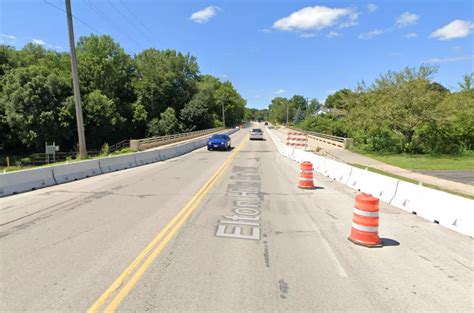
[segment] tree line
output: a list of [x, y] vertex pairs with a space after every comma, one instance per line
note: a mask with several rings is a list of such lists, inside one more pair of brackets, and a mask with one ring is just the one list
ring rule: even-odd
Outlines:
[[452, 92], [432, 79], [437, 70], [434, 66], [423, 65], [418, 68], [406, 68], [398, 72], [390, 71], [382, 75], [370, 86], [360, 83], [354, 90], [342, 89], [329, 96], [322, 105], [315, 100], [307, 101], [301, 96], [294, 96], [290, 99], [280, 97], [274, 98], [269, 106], [269, 117], [271, 121], [282, 124], [286, 122], [286, 109], [288, 105], [289, 123], [303, 129], [352, 138], [358, 148], [367, 151], [394, 153], [429, 154], [461, 154], [474, 150], [474, 74], [464, 75], [457, 91]]
[[[126, 139], [170, 134], [222, 126], [222, 104], [225, 108], [225, 125], [232, 126], [243, 121], [246, 102], [229, 81], [222, 82], [216, 77], [201, 74], [195, 57], [172, 50], [147, 49], [132, 56], [128, 54], [109, 35], [80, 37], [76, 47], [86, 138], [88, 149], [98, 149], [105, 143], [111, 144]], [[7, 45], [0, 45], [0, 145], [5, 153], [24, 153], [44, 150], [45, 142], [57, 142], [63, 151], [75, 149], [77, 140], [74, 99], [72, 85], [70, 59], [68, 53], [44, 49], [42, 46], [29, 43], [19, 50]]]

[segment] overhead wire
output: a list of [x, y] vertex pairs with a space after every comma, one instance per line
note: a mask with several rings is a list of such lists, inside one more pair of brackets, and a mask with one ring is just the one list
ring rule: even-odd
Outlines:
[[142, 28], [146, 31], [151, 35], [153, 36], [153, 34], [151, 30], [144, 24], [138, 16], [134, 14], [132, 10], [126, 6], [124, 2], [121, 0], [119, 0], [120, 4], [130, 13]]
[[90, 8], [103, 20], [113, 29], [115, 29], [121, 34], [122, 34], [135, 44], [138, 47], [143, 48], [144, 46], [143, 44], [139, 42], [125, 31], [122, 30], [122, 28], [118, 22], [117, 25], [111, 17], [110, 17], [102, 10], [96, 5], [94, 4], [92, 0], [84, 0], [84, 3]]
[[[94, 32], [100, 35], [102, 35], [102, 33], [93, 27], [91, 26], [80, 18], [79, 17], [72, 14], [72, 17], [79, 22]], [[66, 13], [66, 11], [52, 3], [48, 2], [47, 0], [43, 0], [45, 3], [49, 5], [62, 12]]]
[[129, 17], [125, 14], [117, 7], [115, 5], [111, 0], [108, 0], [109, 5], [111, 6], [113, 10], [119, 14], [123, 19], [137, 31], [149, 41], [149, 43], [153, 45], [152, 41], [151, 40], [148, 36], [149, 35], [145, 34], [140, 28], [139, 29], [133, 20], [129, 19]]

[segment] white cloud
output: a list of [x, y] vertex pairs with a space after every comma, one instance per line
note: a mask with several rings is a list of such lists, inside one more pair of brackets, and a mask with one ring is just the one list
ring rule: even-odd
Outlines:
[[464, 61], [474, 60], [474, 55], [465, 55], [467, 56], [453, 57], [436, 58], [432, 58], [425, 61], [427, 63], [438, 63], [436, 64], [443, 63], [448, 63]]
[[285, 31], [297, 31], [318, 30], [339, 24], [339, 27], [348, 27], [356, 24], [358, 15], [353, 9], [345, 8], [331, 8], [323, 6], [316, 6], [312, 7], [306, 7], [292, 13], [288, 16], [282, 18], [274, 22], [273, 27], [274, 28]]
[[288, 92], [284, 89], [279, 89], [274, 92], [276, 94], [282, 94]]
[[357, 38], [361, 39], [368, 40], [380, 35], [382, 35], [386, 31], [382, 29], [375, 29], [369, 32], [359, 34], [359, 37]]
[[372, 13], [373, 12], [375, 12], [378, 8], [378, 6], [374, 4], [370, 3], [369, 3], [367, 7], [368, 11]]
[[226, 78], [229, 76], [226, 74], [222, 74], [221, 76], [222, 78]]
[[35, 44], [41, 45], [45, 45], [46, 44], [43, 40], [39, 39], [34, 39], [31, 41]]
[[415, 38], [418, 36], [417, 33], [413, 32], [409, 33], [408, 33], [404, 35], [403, 36], [403, 37], [408, 39]]
[[191, 15], [190, 19], [196, 22], [197, 23], [205, 23], [209, 21], [212, 17], [216, 15], [220, 8], [216, 6], [209, 6], [199, 11], [195, 12]]
[[303, 38], [312, 38], [316, 36], [316, 34], [312, 33], [304, 33], [300, 34], [300, 37]]
[[328, 39], [329, 38], [341, 37], [342, 35], [342, 34], [335, 31], [330, 31], [327, 35]]
[[3, 37], [6, 38], [10, 40], [16, 40], [16, 37], [12, 35], [6, 34], [0, 34], [2, 38]]
[[442, 27], [437, 30], [430, 35], [430, 38], [436, 38], [440, 40], [447, 40], [467, 37], [470, 33], [471, 29], [474, 28], [474, 24], [471, 22], [457, 19]]
[[399, 16], [396, 20], [396, 23], [399, 28], [415, 24], [418, 22], [419, 18], [419, 16], [413, 13], [407, 12], [405, 12]]

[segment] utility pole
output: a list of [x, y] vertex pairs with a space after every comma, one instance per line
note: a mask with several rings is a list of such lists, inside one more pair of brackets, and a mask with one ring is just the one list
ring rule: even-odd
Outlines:
[[87, 157], [86, 141], [85, 136], [83, 120], [82, 108], [78, 74], [77, 66], [77, 62], [75, 50], [75, 42], [74, 38], [73, 25], [70, 0], [65, 0], [68, 28], [69, 36], [70, 52], [72, 73], [73, 85], [75, 100], [75, 104], [77, 125], [79, 145], [79, 154], [81, 158]]
[[225, 118], [224, 102], [223, 100], [222, 103], [222, 116], [224, 129], [226, 127]]
[[288, 126], [289, 111], [289, 109], [288, 100], [286, 103], [286, 110], [287, 108], [286, 112], [287, 110], [286, 114], [287, 112], [286, 117], [286, 126]]

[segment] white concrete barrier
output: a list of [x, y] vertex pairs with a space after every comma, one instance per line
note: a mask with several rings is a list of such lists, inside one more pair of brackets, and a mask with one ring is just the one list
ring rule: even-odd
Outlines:
[[324, 172], [326, 176], [344, 184], [346, 184], [350, 178], [352, 172], [352, 168], [350, 165], [333, 160], [327, 159], [325, 163], [324, 164]]
[[66, 164], [56, 165], [51, 167], [56, 183], [59, 184], [77, 180], [98, 175], [102, 174], [99, 164], [99, 159], [93, 160], [88, 160]]
[[[289, 147], [285, 146], [277, 136], [273, 134], [268, 129], [270, 136], [276, 145], [281, 154], [293, 160], [301, 161], [307, 159], [312, 162], [315, 171], [329, 177], [337, 180], [349, 187], [359, 191], [369, 193], [383, 201], [403, 210], [417, 215], [427, 220], [469, 236], [474, 237], [474, 201], [472, 200], [415, 184], [402, 181], [393, 178], [354, 167], [307, 152], [297, 149], [293, 152], [289, 153]], [[306, 158], [303, 154], [307, 154]]]
[[135, 161], [138, 166], [149, 164], [160, 161], [160, 155], [159, 150], [150, 150], [152, 151], [137, 152], [133, 154], [135, 158]]
[[0, 174], [0, 197], [2, 197], [22, 192], [24, 192], [51, 186], [56, 184], [51, 167], [45, 167], [43, 168], [34, 169], [28, 170], [24, 170], [10, 173]]
[[[169, 159], [192, 151], [195, 149], [205, 146], [207, 142], [207, 138], [203, 138], [160, 150], [145, 151], [127, 155], [116, 156], [78, 162], [28, 170], [19, 171], [5, 174], [0, 174], [0, 197], [41, 188], [97, 175], [125, 169]], [[239, 129], [234, 129], [223, 132], [229, 135], [235, 133]]]
[[439, 223], [441, 225], [467, 235], [474, 237], [474, 201], [466, 198], [461, 197], [437, 190], [408, 182], [400, 181], [397, 192], [391, 203], [394, 206], [424, 218], [431, 222]]
[[168, 147], [170, 148], [161, 149], [160, 152], [160, 160], [162, 161], [167, 160], [173, 158], [177, 156], [176, 148], [174, 147]]
[[346, 183], [346, 186], [363, 192], [368, 193], [375, 197], [376, 197], [385, 202], [389, 203], [394, 197], [398, 187], [399, 180], [386, 176], [375, 173], [365, 170], [353, 167], [349, 178]]
[[99, 159], [99, 164], [101, 169], [103, 173], [107, 173], [135, 167], [137, 166], [137, 164], [135, 160], [134, 154], [131, 154], [127, 155], [116, 156], [104, 158]]

